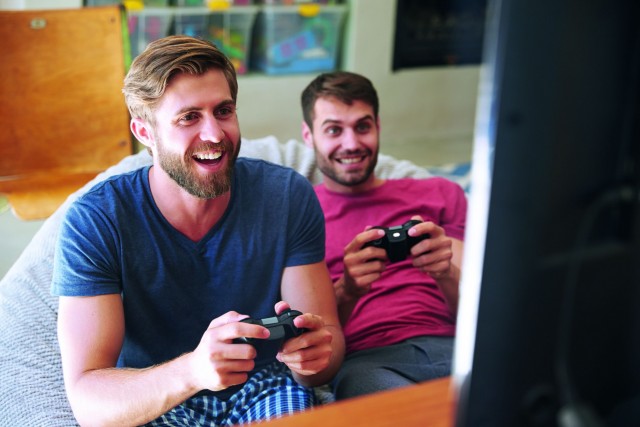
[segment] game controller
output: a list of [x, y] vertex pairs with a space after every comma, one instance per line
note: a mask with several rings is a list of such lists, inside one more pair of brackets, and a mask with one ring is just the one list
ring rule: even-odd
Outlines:
[[389, 227], [376, 226], [371, 228], [377, 228], [385, 231], [385, 236], [367, 243], [362, 247], [367, 247], [372, 246], [385, 249], [390, 262], [392, 263], [404, 260], [409, 254], [412, 247], [421, 241], [430, 237], [428, 233], [419, 236], [413, 237], [408, 234], [408, 230], [415, 225], [422, 221], [416, 220], [410, 220], [401, 225]]
[[270, 332], [270, 336], [264, 339], [243, 337], [236, 338], [233, 342], [238, 343], [250, 344], [255, 347], [259, 355], [267, 357], [275, 356], [283, 344], [291, 338], [301, 335], [307, 329], [295, 327], [294, 323], [294, 319], [302, 314], [300, 311], [289, 309], [276, 316], [267, 318], [259, 319], [248, 318], [241, 320], [241, 322], [259, 325], [266, 327]]

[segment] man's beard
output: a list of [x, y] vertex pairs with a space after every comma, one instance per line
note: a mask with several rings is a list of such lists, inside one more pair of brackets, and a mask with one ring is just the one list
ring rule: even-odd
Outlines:
[[332, 165], [332, 160], [327, 160], [319, 153], [314, 144], [315, 155], [317, 166], [324, 175], [333, 181], [345, 187], [355, 187], [367, 181], [373, 173], [377, 164], [378, 153], [376, 152], [369, 157], [371, 161], [365, 169], [358, 173], [340, 174]]
[[172, 154], [165, 150], [162, 141], [158, 140], [156, 145], [159, 162], [160, 167], [182, 188], [192, 195], [202, 199], [213, 199], [230, 191], [234, 167], [240, 149], [241, 141], [239, 136], [234, 152], [234, 146], [226, 140], [214, 145], [217, 147], [222, 143], [222, 150], [225, 156], [228, 156], [227, 167], [219, 172], [203, 177], [196, 173], [193, 166], [186, 166], [195, 161], [192, 156], [195, 152], [213, 148], [211, 143], [207, 143], [184, 154], [184, 159], [177, 154]]

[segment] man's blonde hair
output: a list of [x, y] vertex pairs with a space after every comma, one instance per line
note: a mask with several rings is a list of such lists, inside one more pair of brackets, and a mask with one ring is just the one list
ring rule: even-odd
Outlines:
[[206, 40], [182, 35], [173, 35], [151, 42], [143, 52], [135, 58], [125, 78], [123, 90], [126, 104], [132, 117], [142, 119], [155, 126], [154, 112], [172, 77], [180, 73], [200, 75], [211, 69], [218, 69], [222, 70], [228, 83], [233, 101], [236, 102], [238, 87], [236, 74], [234, 66], [224, 54], [213, 44]]

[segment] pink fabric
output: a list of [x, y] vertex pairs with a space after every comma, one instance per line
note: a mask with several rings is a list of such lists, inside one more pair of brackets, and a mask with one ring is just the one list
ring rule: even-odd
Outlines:
[[[442, 178], [430, 178], [421, 180], [409, 179], [388, 180], [381, 186], [368, 192], [359, 194], [345, 194], [329, 192], [322, 183], [315, 188], [324, 212], [327, 226], [326, 239], [326, 258], [333, 281], [337, 280], [343, 273], [343, 256], [345, 246], [368, 225], [389, 227], [402, 224], [415, 215], [420, 215], [427, 221], [433, 221], [444, 228], [448, 236], [463, 240], [467, 205], [463, 190], [456, 184]], [[422, 335], [451, 336], [455, 335], [455, 319], [447, 307], [442, 294], [434, 280], [411, 265], [411, 259], [389, 265], [380, 279], [373, 284], [370, 292], [360, 299], [344, 329], [348, 353], [355, 351], [397, 343], [409, 338]]]

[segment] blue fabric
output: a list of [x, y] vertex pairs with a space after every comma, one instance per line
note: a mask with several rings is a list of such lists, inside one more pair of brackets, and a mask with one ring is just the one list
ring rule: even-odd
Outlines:
[[193, 397], [152, 422], [145, 427], [218, 426], [228, 426], [275, 418], [311, 408], [316, 402], [313, 390], [297, 384], [284, 364], [275, 362], [254, 375], [245, 383], [243, 388], [225, 400], [211, 395]]
[[[294, 170], [259, 160], [239, 158], [236, 164], [229, 207], [221, 219], [201, 241], [193, 242], [173, 228], [160, 213], [150, 193], [147, 167], [109, 179], [97, 185], [70, 207], [62, 225], [56, 251], [52, 288], [54, 295], [79, 296], [121, 293], [125, 311], [126, 335], [118, 366], [141, 368], [167, 361], [195, 348], [211, 320], [230, 310], [258, 318], [274, 316], [274, 304], [279, 300], [282, 272], [285, 267], [318, 262], [324, 260], [324, 217], [310, 183]], [[256, 360], [256, 370], [275, 359]]]
[[455, 182], [462, 187], [466, 195], [469, 196], [471, 189], [471, 162], [467, 163], [456, 163], [440, 166], [427, 168], [430, 173], [437, 176], [441, 176]]

